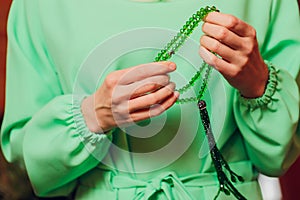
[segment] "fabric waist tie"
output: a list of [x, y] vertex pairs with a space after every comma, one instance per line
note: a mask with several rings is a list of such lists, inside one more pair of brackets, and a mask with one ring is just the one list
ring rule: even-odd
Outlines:
[[[137, 192], [134, 197], [134, 200], [141, 199], [149, 199], [159, 192], [164, 194], [167, 199], [171, 200], [175, 199], [193, 200], [194, 198], [187, 189], [187, 187], [194, 187], [217, 186], [218, 183], [216, 173], [200, 173], [187, 176], [183, 177], [178, 177], [175, 172], [166, 172], [158, 175], [151, 179], [147, 181], [133, 178], [127, 175], [115, 174], [112, 171], [110, 181], [113, 189], [137, 189]], [[236, 163], [243, 166], [242, 174], [246, 181], [251, 181], [254, 176], [251, 165], [246, 162]], [[177, 199], [173, 196], [176, 195]]]
[[[151, 199], [154, 197], [165, 199], [182, 199], [186, 200], [197, 199], [212, 199], [218, 190], [218, 180], [215, 172], [209, 172], [191, 173], [185, 176], [185, 175], [178, 174], [174, 171], [166, 169], [160, 173], [149, 172], [144, 174], [134, 173], [128, 173], [109, 168], [107, 166], [100, 164], [93, 170], [80, 178], [79, 183], [82, 187], [82, 189], [87, 188], [93, 188], [94, 193], [91, 199], [98, 197], [108, 197], [108, 199], [118, 199], [118, 197], [126, 198], [131, 200], [134, 199]], [[246, 181], [235, 185], [247, 193], [249, 188], [255, 192], [259, 193], [259, 188], [256, 182], [252, 184], [253, 180], [256, 180], [257, 174], [250, 161], [239, 161], [241, 162], [230, 163], [230, 167], [238, 172]], [[213, 196], [209, 196], [212, 192]], [[260, 199], [259, 194], [257, 199]]]

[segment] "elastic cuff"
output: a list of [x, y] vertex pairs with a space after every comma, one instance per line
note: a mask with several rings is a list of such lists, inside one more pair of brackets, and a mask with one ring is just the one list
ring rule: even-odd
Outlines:
[[256, 98], [247, 98], [243, 97], [239, 92], [238, 96], [239, 102], [243, 105], [251, 109], [253, 109], [265, 107], [272, 101], [272, 98], [275, 93], [278, 83], [278, 77], [277, 75], [278, 71], [277, 71], [272, 63], [268, 61], [265, 61], [268, 67], [269, 73], [268, 83], [267, 83], [265, 91], [263, 95], [263, 96]]
[[76, 128], [81, 137], [82, 142], [86, 144], [87, 143], [94, 144], [98, 144], [102, 141], [108, 137], [110, 138], [113, 131], [113, 130], [103, 133], [94, 133], [89, 130], [85, 122], [81, 109], [81, 104], [84, 98], [87, 96], [73, 95], [73, 103], [72, 108], [74, 121], [76, 126]]

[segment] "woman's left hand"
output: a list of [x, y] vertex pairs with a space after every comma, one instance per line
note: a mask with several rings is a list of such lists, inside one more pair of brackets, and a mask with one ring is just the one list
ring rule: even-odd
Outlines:
[[[222, 74], [231, 85], [240, 91], [243, 96], [249, 98], [254, 98], [262, 96], [264, 94], [265, 88], [268, 78], [268, 69], [259, 51], [256, 35], [256, 31], [253, 27], [234, 16], [217, 12], [213, 12], [208, 14], [203, 25], [202, 29], [205, 34], [201, 37], [200, 42], [201, 46], [199, 52], [200, 56], [204, 59], [204, 61], [211, 65]], [[218, 57], [210, 52], [214, 52], [221, 57]]]

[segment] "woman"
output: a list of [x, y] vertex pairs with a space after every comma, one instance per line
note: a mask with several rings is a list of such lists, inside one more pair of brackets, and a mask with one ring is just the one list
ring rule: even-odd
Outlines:
[[[187, 94], [180, 95], [175, 89], [185, 85], [195, 72], [193, 66], [201, 64], [198, 51], [203, 60], [215, 68], [208, 80], [209, 87], [203, 98], [207, 101], [213, 131], [217, 140], [217, 144], [231, 168], [246, 180], [242, 183], [234, 185], [246, 199], [262, 199], [256, 178], [258, 172], [273, 176], [281, 175], [293, 162], [299, 154], [299, 134], [296, 130], [299, 112], [299, 97], [298, 88], [295, 80], [299, 72], [300, 34], [299, 16], [296, 1], [262, 1], [177, 1], [156, 1], [152, 2], [121, 0], [78, 2], [60, 1], [29, 1], [14, 1], [11, 9], [8, 30], [8, 59], [6, 108], [2, 132], [2, 148], [7, 159], [11, 162], [21, 162], [25, 166], [37, 196], [69, 196], [73, 194], [76, 199], [94, 199], [98, 198], [119, 199], [213, 199], [218, 191], [219, 183], [212, 163], [196, 103], [174, 104], [178, 99], [196, 95], [202, 83], [197, 85]], [[152, 62], [157, 53], [172, 37], [184, 21], [200, 8], [208, 5], [215, 5], [221, 12], [213, 12], [207, 15], [201, 28], [195, 30], [192, 39], [188, 40], [171, 62]], [[221, 193], [219, 198], [235, 198]], [[193, 42], [200, 40], [200, 47]]]

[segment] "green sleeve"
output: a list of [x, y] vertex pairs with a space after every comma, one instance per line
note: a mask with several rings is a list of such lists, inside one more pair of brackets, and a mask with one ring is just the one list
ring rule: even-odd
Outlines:
[[264, 38], [264, 42], [261, 48], [261, 53], [265, 60], [271, 61], [274, 65], [287, 70], [295, 79], [298, 74], [299, 76], [300, 58], [300, 47], [299, 49], [300, 41], [300, 19], [299, 14], [298, 5], [296, 0], [288, 0], [284, 1], [278, 0], [273, 0], [272, 7], [270, 15], [268, 31]]
[[[35, 191], [39, 196], [68, 195], [74, 188], [76, 184], [76, 178], [93, 168], [98, 164], [100, 159], [106, 155], [109, 147], [110, 135], [90, 133], [86, 126], [80, 108], [80, 104], [82, 97], [64, 93], [50, 56], [45, 48], [39, 27], [38, 15], [31, 14], [35, 11], [34, 6], [30, 7], [22, 1], [13, 1], [10, 13], [8, 25], [8, 44], [6, 101], [5, 114], [1, 132], [1, 146], [7, 160], [11, 162], [17, 162], [24, 164]], [[26, 13], [31, 13], [29, 17]], [[96, 159], [93, 155], [98, 155]]]
[[270, 21], [267, 34], [261, 48], [261, 52], [265, 60], [270, 61], [277, 69], [277, 85], [275, 89], [275, 93], [271, 96], [271, 100], [267, 105], [256, 107], [247, 106], [241, 102], [238, 92], [236, 92], [234, 106], [234, 113], [239, 128], [245, 140], [245, 145], [249, 156], [251, 160], [260, 172], [272, 176], [276, 176], [282, 174], [295, 160], [299, 154], [300, 146], [300, 133], [296, 131], [299, 118], [299, 90], [295, 80], [299, 73], [300, 59], [300, 24], [297, 3], [295, 0], [279, 1], [273, 1], [270, 16]]

